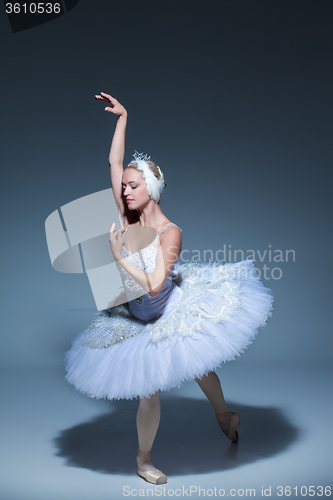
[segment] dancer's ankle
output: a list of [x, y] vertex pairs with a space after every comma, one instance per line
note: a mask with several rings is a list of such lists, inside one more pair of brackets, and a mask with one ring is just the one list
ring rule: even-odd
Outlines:
[[230, 413], [227, 407], [225, 406], [221, 407], [220, 408], [219, 406], [218, 411], [214, 408], [214, 409], [216, 415], [220, 415]]
[[150, 451], [146, 451], [138, 450], [137, 460], [138, 468], [145, 471], [152, 470], [157, 470], [151, 462], [150, 455]]

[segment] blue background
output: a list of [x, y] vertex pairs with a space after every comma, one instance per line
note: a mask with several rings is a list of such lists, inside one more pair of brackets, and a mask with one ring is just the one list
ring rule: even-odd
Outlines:
[[[183, 229], [183, 249], [216, 252], [225, 245], [233, 250], [269, 250], [295, 250], [295, 261], [277, 263], [257, 260], [256, 267], [281, 267], [282, 279], [263, 279], [264, 284], [275, 291], [274, 315], [238, 363], [254, 367], [261, 361], [298, 366], [331, 366], [332, 346], [331, 288], [332, 208], [332, 3], [327, 1], [251, 0], [140, 2], [130, 0], [126, 2], [81, 0], [70, 12], [48, 23], [13, 34], [3, 8], [0, 18], [2, 131], [1, 135], [2, 333], [1, 362], [5, 373], [21, 370], [17, 388], [30, 369], [55, 368], [58, 378], [63, 378], [63, 356], [73, 338], [88, 326], [96, 310], [87, 275], [61, 274], [52, 269], [45, 239], [44, 223], [49, 214], [70, 201], [110, 187], [107, 158], [116, 120], [93, 95], [102, 91], [112, 94], [129, 110], [125, 162], [129, 162], [135, 149], [149, 154], [163, 169], [167, 184], [160, 204], [165, 215]], [[305, 413], [319, 406], [312, 398], [302, 409]], [[328, 379], [319, 376], [318, 387]], [[8, 406], [13, 396], [8, 392]]]

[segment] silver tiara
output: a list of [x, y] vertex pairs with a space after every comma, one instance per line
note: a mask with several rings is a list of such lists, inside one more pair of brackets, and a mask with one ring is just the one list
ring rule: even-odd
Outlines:
[[138, 153], [135, 149], [135, 152], [133, 156], [134, 160], [140, 160], [149, 161], [151, 157], [145, 154], [141, 153]]

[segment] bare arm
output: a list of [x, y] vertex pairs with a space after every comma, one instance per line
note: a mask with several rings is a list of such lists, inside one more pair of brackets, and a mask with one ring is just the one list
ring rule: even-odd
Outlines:
[[125, 207], [122, 195], [122, 186], [121, 184], [123, 172], [123, 164], [125, 149], [125, 135], [127, 119], [127, 113], [119, 116], [117, 122], [111, 145], [109, 156], [109, 160], [111, 183], [116, 203], [122, 215], [124, 215]]
[[118, 116], [116, 127], [113, 137], [112, 141], [108, 160], [110, 165], [123, 165], [124, 156], [125, 150], [125, 135], [127, 120], [127, 111], [123, 114]]
[[176, 227], [168, 228], [163, 235], [156, 256], [156, 265], [152, 274], [145, 273], [126, 260], [121, 253], [124, 230], [114, 232], [115, 224], [113, 224], [111, 228], [109, 241], [115, 259], [131, 276], [144, 290], [154, 297], [161, 291], [167, 279], [171, 272], [174, 265], [178, 260], [181, 251], [182, 243], [182, 237], [180, 229]]
[[117, 122], [110, 149], [109, 158], [110, 172], [112, 188], [115, 200], [119, 210], [119, 215], [123, 220], [125, 217], [125, 206], [122, 194], [122, 188], [121, 183], [123, 172], [123, 164], [125, 149], [125, 136], [127, 120], [127, 111], [115, 98], [108, 94], [101, 92], [101, 95], [95, 95], [96, 99], [106, 102], [108, 105], [105, 110], [119, 116]]

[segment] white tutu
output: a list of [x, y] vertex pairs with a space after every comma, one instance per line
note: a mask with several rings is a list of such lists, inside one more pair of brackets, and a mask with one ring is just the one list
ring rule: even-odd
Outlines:
[[[128, 305], [122, 305], [100, 312], [90, 326], [73, 340], [71, 349], [65, 353], [66, 380], [80, 392], [91, 397], [115, 400], [150, 396], [158, 390], [165, 391], [181, 386], [185, 381], [199, 378], [239, 355], [253, 340], [260, 326], [264, 326], [268, 317], [272, 315], [273, 292], [261, 283], [252, 261], [246, 260], [230, 264], [214, 263], [201, 263], [177, 264], [168, 280], [168, 298], [161, 316], [154, 320], [146, 322], [130, 314]], [[140, 310], [140, 299], [132, 303]]]

